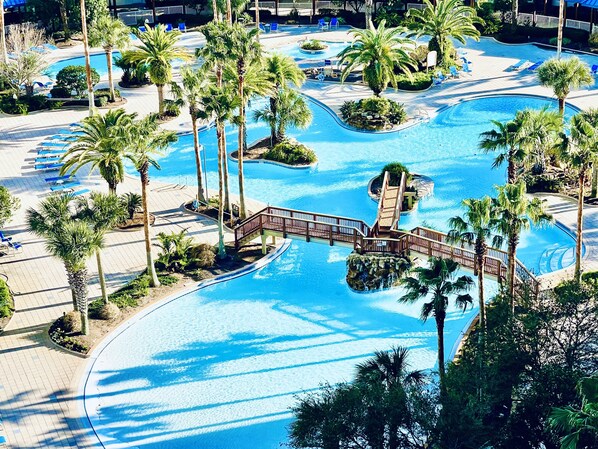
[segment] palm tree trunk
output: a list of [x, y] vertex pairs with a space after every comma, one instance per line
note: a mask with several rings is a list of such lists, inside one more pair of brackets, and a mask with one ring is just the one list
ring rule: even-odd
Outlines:
[[598, 167], [596, 163], [593, 163], [592, 168], [592, 178], [591, 193], [591, 197], [595, 199], [598, 195]]
[[85, 59], [85, 63], [87, 83], [88, 96], [89, 108], [89, 116], [93, 116], [94, 112], [94, 97], [91, 70], [89, 48], [88, 44], [87, 25], [86, 11], [85, 0], [80, 0], [83, 43]]
[[[277, 104], [276, 97], [273, 96], [269, 98], [270, 104], [270, 109], [273, 117], [276, 117], [277, 113]], [[273, 147], [276, 143], [276, 127], [274, 123], [271, 127], [271, 146]], [[278, 89], [277, 87], [277, 91], [278, 93]]]
[[514, 156], [513, 157], [515, 150], [513, 149], [512, 148], [509, 152], [509, 156], [507, 170], [507, 182], [510, 184], [514, 184], [516, 181], [516, 170], [515, 161], [513, 160]]
[[194, 112], [191, 112], [192, 122], [192, 127], [194, 139], [194, 147], [196, 167], [198, 190], [197, 195], [198, 201], [205, 202], [205, 198], [203, 185], [202, 178], [202, 167], [200, 155], [200, 149], [198, 133], [197, 124], [197, 120], [195, 116]]
[[112, 50], [110, 47], [110, 49], [106, 51], [108, 74], [108, 75], [110, 94], [110, 100], [111, 102], [115, 102], [115, 92], [113, 79], [112, 60]]
[[70, 270], [68, 266], [65, 265], [66, 275], [67, 273], [67, 279], [71, 292], [71, 296], [73, 304], [73, 310], [75, 311], [79, 311], [79, 306], [77, 302], [77, 299], [75, 291], [73, 287], [74, 283], [72, 271]]
[[88, 282], [88, 273], [86, 268], [81, 269], [72, 273], [73, 288], [77, 301], [81, 318], [81, 332], [84, 336], [89, 334], [88, 307], [88, 292], [87, 288]]
[[[256, 27], [259, 31], [260, 18], [259, 11], [259, 0], [255, 0], [255, 19]], [[259, 32], [257, 35], [257, 39], [259, 40]]]
[[0, 50], [2, 54], [2, 63], [8, 63], [8, 58], [4, 28], [4, 1], [2, 0], [0, 3]]
[[106, 289], [106, 284], [101, 257], [101, 253], [100, 250], [96, 250], [96, 260], [97, 264], [99, 281], [101, 289], [101, 293], [104, 304], [108, 304], [108, 297]]
[[564, 116], [565, 106], [565, 98], [559, 98], [558, 100], [559, 108], [559, 112], [561, 116]]
[[584, 195], [586, 171], [582, 169], [579, 176], [579, 193], [578, 204], [577, 219], [576, 242], [575, 255], [576, 253], [575, 266], [575, 272], [574, 277], [577, 282], [581, 282], [581, 266], [582, 248], [583, 216]]
[[231, 0], [227, 0], [226, 3], [226, 18], [228, 23], [232, 25], [232, 9]]
[[438, 360], [439, 378], [441, 393], [442, 395], [446, 391], [446, 387], [444, 382], [445, 374], [445, 364], [444, 341], [444, 317], [440, 316], [436, 316], [437, 333], [438, 351]]
[[516, 253], [518, 241], [518, 235], [514, 232], [509, 236], [508, 249], [508, 265], [507, 282], [510, 299], [511, 313], [514, 314], [515, 306], [515, 283]]
[[220, 123], [217, 121], [216, 127], [217, 131], [218, 153], [218, 164], [219, 186], [219, 195], [218, 218], [218, 257], [222, 259], [226, 256], [226, 252], [224, 242], [224, 232], [223, 228], [224, 218], [224, 187], [223, 165], [221, 161], [224, 152], [222, 138], [223, 131]]
[[150, 287], [158, 287], [160, 284], [155, 268], [153, 260], [149, 224], [149, 210], [147, 198], [147, 186], [149, 182], [148, 164], [146, 163], [139, 171], [141, 179], [142, 193], [143, 222], [144, 226], [144, 234], [147, 265], [147, 271], [150, 278]]
[[164, 86], [160, 84], [156, 84], [157, 89], [158, 93], [159, 109], [159, 114], [161, 117], [164, 112], [164, 94], [163, 90]]
[[117, 193], [117, 182], [108, 182], [109, 192], [111, 194], [116, 195]]
[[513, 26], [517, 25], [518, 13], [518, 0], [513, 0], [512, 5], [512, 24]]
[[239, 185], [240, 207], [240, 219], [243, 220], [246, 218], [246, 213], [244, 189], [243, 155], [245, 144], [244, 145], [245, 129], [245, 118], [244, 95], [244, 78], [241, 68], [239, 76], [239, 91], [238, 93], [241, 103], [239, 107], [239, 118], [238, 141], [238, 150], [237, 154], [238, 164], [238, 179]]
[[229, 212], [232, 221], [232, 213], [230, 199], [229, 181], [228, 162], [226, 135], [225, 125], [222, 124], [223, 129], [222, 136], [222, 152], [223, 150], [222, 159], [222, 163], [224, 182], [224, 205], [225, 211]]
[[485, 243], [482, 241], [476, 240], [476, 251], [478, 284], [479, 302], [480, 329], [481, 329], [483, 333], [486, 328], [486, 317], [484, 291], [485, 258], [485, 254], [487, 251], [485, 247]]
[[68, 19], [66, 7], [66, 0], [61, 0], [59, 3], [60, 16], [62, 25], [66, 40], [70, 39], [71, 34], [68, 22]]
[[214, 17], [213, 19], [215, 23], [218, 23], [219, 21], [219, 16], [217, 2], [216, 0], [212, 0], [212, 5]]

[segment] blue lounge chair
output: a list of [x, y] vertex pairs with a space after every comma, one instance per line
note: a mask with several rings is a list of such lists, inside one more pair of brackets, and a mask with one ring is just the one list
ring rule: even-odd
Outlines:
[[270, 31], [273, 32], [277, 32], [279, 31], [278, 27], [278, 23], [274, 22], [270, 24]]
[[63, 181], [67, 180], [73, 176], [72, 172], [71, 174], [66, 175], [53, 177], [45, 178], [45, 182], [54, 183], [59, 181]]
[[541, 61], [538, 61], [526, 69], [529, 71], [535, 72], [544, 62], [544, 60], [539, 60]]
[[464, 61], [462, 69], [463, 74], [464, 73], [471, 74], [472, 72], [468, 61]]
[[12, 237], [7, 237], [1, 230], [0, 232], [0, 241], [3, 242], [8, 242], [12, 240]]
[[258, 25], [260, 30], [261, 31], [265, 33], [267, 32], [265, 26], [261, 23]]
[[60, 156], [50, 155], [46, 155], [48, 156], [44, 156], [35, 158], [35, 163], [37, 164], [52, 163], [59, 162], [61, 158]]
[[188, 31], [186, 29], [186, 24], [183, 22], [182, 22], [178, 24], [178, 29], [180, 32], [184, 32]]
[[45, 43], [47, 44], [43, 44], [43, 47], [50, 51], [58, 50], [58, 47], [52, 44], [51, 44]]
[[435, 76], [440, 82], [444, 82], [447, 78], [442, 72], [440, 70], [436, 72]]
[[521, 69], [528, 61], [527, 59], [522, 59], [517, 62], [518, 63], [513, 64], [506, 69], [506, 71], [517, 71]]
[[65, 182], [60, 184], [56, 184], [52, 186], [51, 187], [51, 191], [54, 192], [58, 192], [66, 190], [71, 189], [80, 185], [81, 183], [78, 181], [73, 181], [69, 182]]
[[449, 68], [451, 77], [455, 78], [459, 78], [460, 77], [460, 73], [455, 66], [450, 66]]
[[147, 31], [147, 28], [145, 26], [141, 26], [137, 29], [139, 29], [139, 32], [143, 33]]
[[336, 17], [332, 17], [330, 23], [330, 29], [334, 28], [337, 29], [339, 28], [339, 22], [337, 18]]
[[45, 171], [58, 170], [64, 166], [64, 163], [39, 163], [41, 164], [36, 164], [34, 167], [35, 170], [43, 170]]
[[63, 142], [51, 141], [44, 141], [39, 144], [40, 147], [45, 147], [46, 149], [52, 146], [55, 150], [57, 147], [61, 148], [65, 148], [71, 145], [67, 142], [61, 141]]
[[318, 22], [318, 26], [320, 30], [326, 30], [328, 29], [328, 25], [323, 18], [320, 18]]
[[90, 191], [89, 189], [81, 189], [83, 190], [76, 191], [71, 193], [72, 196], [76, 196], [83, 195], [91, 192]]
[[52, 155], [57, 156], [61, 156], [65, 154], [66, 152], [63, 150], [40, 150], [37, 152], [38, 156], [48, 156]]
[[593, 75], [598, 75], [598, 64], [594, 64], [593, 66], [592, 64], [591, 71]]
[[168, 32], [173, 31], [173, 27], [171, 23], [168, 23], [164, 26], [166, 26], [166, 32]]

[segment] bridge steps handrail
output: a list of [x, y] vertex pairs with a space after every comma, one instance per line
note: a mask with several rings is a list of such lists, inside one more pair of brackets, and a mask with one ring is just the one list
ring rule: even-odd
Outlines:
[[395, 202], [393, 213], [392, 223], [390, 229], [393, 230], [397, 230], [400, 218], [400, 214], [402, 211], [403, 198], [405, 193], [406, 187], [406, 176], [405, 172], [402, 172], [401, 179], [399, 184], [399, 188]]

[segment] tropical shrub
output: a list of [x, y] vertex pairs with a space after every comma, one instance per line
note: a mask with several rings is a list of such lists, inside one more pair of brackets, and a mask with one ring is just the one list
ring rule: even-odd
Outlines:
[[53, 87], [50, 91], [50, 94], [51, 98], [71, 98], [72, 96], [71, 92], [68, 88], [61, 87], [55, 86], [57, 87]]
[[[558, 39], [557, 37], [553, 37], [549, 39], [549, 44], [555, 46], [558, 44]], [[571, 39], [564, 37], [562, 39], [562, 44], [563, 46], [567, 46], [571, 44]]]
[[405, 75], [399, 75], [397, 78], [397, 85], [398, 89], [402, 90], [411, 91], [417, 91], [426, 89], [431, 86], [433, 74], [431, 70], [429, 73], [421, 72], [413, 73], [410, 78]]
[[418, 45], [411, 53], [410, 51], [409, 55], [415, 64], [416, 62], [418, 66], [418, 70], [424, 69], [427, 61], [427, 57], [429, 52], [428, 45]]
[[265, 153], [264, 154], [264, 159], [284, 163], [290, 165], [305, 165], [314, 163], [317, 159], [316, 155], [313, 150], [310, 149], [304, 145], [292, 140], [288, 139], [279, 143]]
[[[94, 91], [94, 99], [102, 98], [106, 98], [108, 101], [110, 97], [110, 90], [105, 88], [101, 88], [103, 89], [98, 89]], [[121, 98], [121, 94], [119, 89], [115, 89], [115, 99], [117, 99]]]
[[379, 97], [371, 97], [357, 101], [351, 100], [347, 101], [340, 107], [341, 116], [346, 123], [359, 129], [370, 130], [377, 130], [390, 129], [395, 126], [404, 123], [407, 119], [407, 115], [403, 105], [387, 98]]
[[[60, 70], [56, 76], [56, 84], [58, 87], [62, 87], [66, 89], [70, 92], [75, 91], [77, 97], [81, 97], [87, 89], [87, 78], [85, 66], [80, 66], [70, 65]], [[97, 71], [93, 68], [91, 68], [92, 85], [96, 85], [100, 81], [100, 77]]]
[[189, 265], [190, 269], [196, 268], [197, 269], [204, 269], [213, 267], [216, 261], [216, 252], [214, 247], [208, 244], [198, 244], [200, 245], [195, 245], [189, 248], [188, 252], [188, 256], [191, 261]]
[[0, 278], [0, 318], [6, 317], [11, 315], [11, 307], [12, 305], [10, 292], [8, 286], [4, 280]]
[[71, 311], [63, 315], [62, 320], [62, 326], [63, 330], [67, 333], [79, 332], [81, 329], [81, 318], [80, 314], [76, 311]]
[[380, 174], [383, 177], [385, 172], [389, 172], [389, 184], [392, 186], [398, 186], [403, 172], [404, 174], [405, 172], [407, 184], [412, 181], [412, 176], [409, 171], [407, 167], [402, 164], [398, 162], [391, 162], [383, 167]]
[[142, 199], [141, 195], [132, 192], [128, 192], [120, 196], [121, 202], [126, 209], [128, 213], [128, 219], [131, 220], [134, 218], [135, 213], [141, 212], [142, 208]]
[[588, 39], [588, 44], [591, 49], [594, 50], [598, 49], [598, 32], [595, 32], [591, 34]]
[[155, 265], [158, 270], [176, 272], [184, 272], [190, 262], [189, 255], [189, 251], [193, 243], [192, 238], [185, 236], [185, 230], [168, 234], [162, 232], [157, 235], [158, 242], [157, 246], [163, 251], [159, 255]]
[[[68, 333], [73, 333], [64, 329], [64, 324], [65, 316], [61, 317], [53, 323], [49, 330], [49, 335], [52, 340], [57, 344], [69, 350], [80, 353], [87, 353], [89, 350], [89, 346], [83, 343], [79, 342], [76, 338], [66, 335]], [[72, 332], [77, 332], [76, 330]]]
[[310, 39], [312, 40], [307, 40], [305, 41], [300, 44], [300, 48], [304, 50], [309, 50], [314, 51], [323, 50], [328, 47], [322, 42], [316, 39]]
[[10, 191], [4, 186], [0, 185], [0, 228], [4, 227], [10, 220], [14, 212], [19, 209], [21, 203], [19, 198], [10, 194]]
[[130, 53], [127, 51], [121, 53], [121, 57], [116, 57], [114, 61], [114, 65], [122, 70], [121, 80], [119, 84], [123, 87], [140, 87], [146, 85], [151, 84], [149, 77], [147, 64], [138, 62], [134, 62], [130, 60]]
[[15, 100], [12, 96], [4, 95], [0, 97], [0, 110], [9, 114], [21, 115], [25, 115], [29, 112], [46, 109], [48, 108], [48, 100], [44, 95], [22, 96]]

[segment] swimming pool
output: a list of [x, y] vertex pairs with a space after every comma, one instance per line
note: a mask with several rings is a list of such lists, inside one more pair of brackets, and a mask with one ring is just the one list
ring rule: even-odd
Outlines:
[[339, 53], [351, 43], [346, 42], [342, 43], [334, 42], [322, 42], [329, 47], [317, 53], [310, 53], [301, 50], [298, 43], [288, 45], [277, 48], [273, 51], [279, 52], [292, 57], [297, 60], [319, 60], [336, 58]]
[[[50, 65], [46, 72], [46, 74], [54, 80], [59, 71], [65, 67], [72, 65], [78, 65], [85, 66], [85, 59], [84, 55], [79, 57], [71, 58], [58, 61]], [[90, 55], [90, 65], [97, 71], [101, 78], [106, 77], [108, 74], [107, 62], [105, 53], [99, 53]], [[113, 77], [120, 76], [123, 72], [113, 64]], [[116, 51], [113, 54], [113, 61], [118, 57], [120, 57], [120, 52]]]

